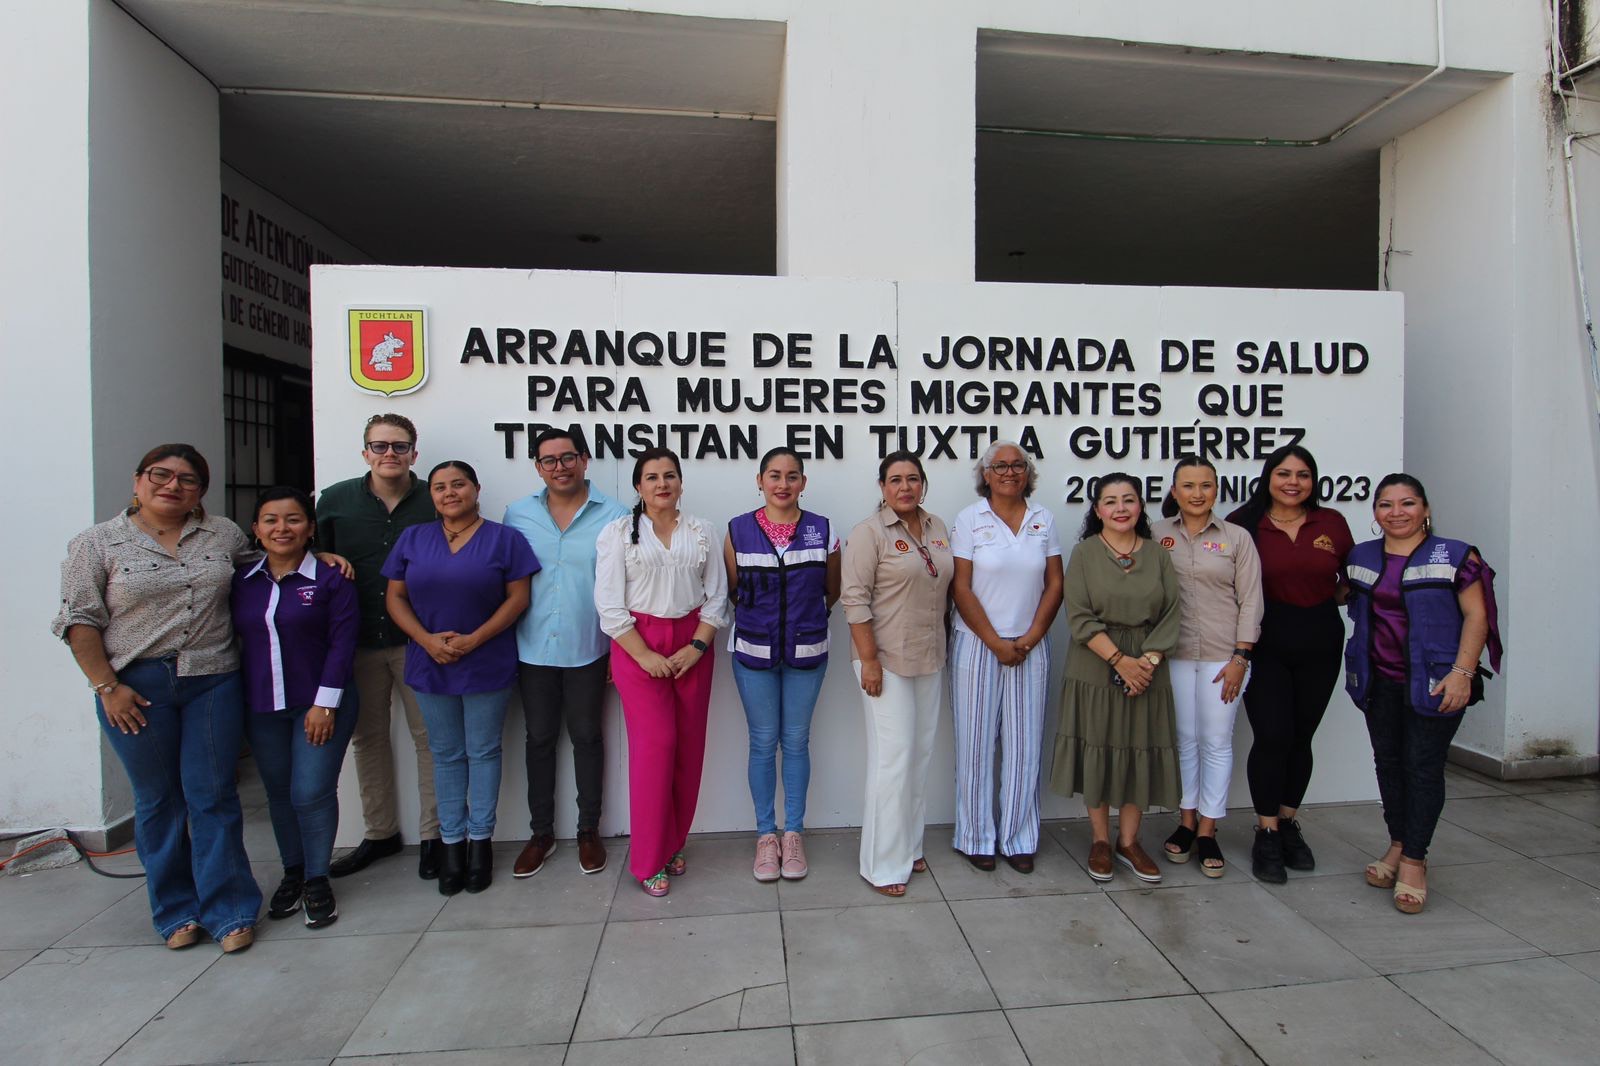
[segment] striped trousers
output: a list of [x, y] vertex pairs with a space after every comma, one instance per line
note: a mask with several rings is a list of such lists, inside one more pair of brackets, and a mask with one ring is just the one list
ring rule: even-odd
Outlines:
[[1005, 855], [1033, 854], [1038, 848], [1040, 816], [1039, 787], [1042, 735], [1049, 669], [1049, 639], [1040, 642], [1019, 667], [1005, 667], [978, 638], [957, 628], [950, 661], [957, 801], [953, 847], [969, 855], [992, 855], [996, 852], [995, 795], [995, 751], [997, 737], [1000, 744], [999, 820], [998, 850]]

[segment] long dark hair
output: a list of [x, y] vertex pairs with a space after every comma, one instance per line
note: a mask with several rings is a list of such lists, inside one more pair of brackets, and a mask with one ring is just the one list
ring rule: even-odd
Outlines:
[[1080, 541], [1099, 535], [1105, 526], [1097, 511], [1098, 500], [1107, 485], [1122, 483], [1132, 486], [1139, 501], [1140, 509], [1134, 532], [1141, 538], [1148, 540], [1152, 535], [1148, 514], [1144, 505], [1141, 482], [1131, 475], [1120, 471], [1115, 471], [1095, 479], [1095, 486], [1090, 498], [1080, 534]]
[[1265, 459], [1257, 486], [1245, 503], [1230, 516], [1230, 520], [1243, 527], [1255, 538], [1257, 527], [1271, 505], [1270, 482], [1272, 472], [1290, 457], [1298, 458], [1308, 467], [1312, 478], [1312, 492], [1304, 506], [1308, 513], [1319, 508], [1321, 503], [1320, 481], [1316, 460], [1309, 450], [1298, 444], [1291, 444], [1274, 451]]
[[[632, 484], [636, 491], [642, 479], [644, 466], [651, 461], [666, 459], [671, 461], [681, 481], [682, 475], [680, 458], [672, 449], [661, 447], [653, 447], [642, 452], [636, 459], [632, 475]], [[639, 543], [640, 522], [644, 509], [642, 494], [632, 509], [631, 542], [636, 545]]]
[[1173, 494], [1180, 470], [1190, 467], [1202, 467], [1211, 471], [1214, 479], [1217, 475], [1217, 469], [1211, 461], [1196, 454], [1185, 454], [1179, 456], [1175, 464], [1171, 483], [1159, 509], [1163, 517], [1172, 517], [1178, 514], [1180, 508]]

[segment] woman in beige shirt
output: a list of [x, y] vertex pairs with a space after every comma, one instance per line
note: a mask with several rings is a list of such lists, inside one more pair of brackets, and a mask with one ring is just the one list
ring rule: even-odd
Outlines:
[[1183, 792], [1178, 827], [1165, 843], [1166, 858], [1175, 863], [1187, 862], [1192, 850], [1199, 852], [1203, 874], [1221, 877], [1226, 866], [1215, 837], [1217, 820], [1224, 816], [1232, 773], [1234, 720], [1263, 613], [1259, 557], [1248, 531], [1213, 515], [1219, 487], [1215, 467], [1202, 457], [1189, 455], [1178, 459], [1169, 494], [1162, 504], [1163, 519], [1154, 524], [1154, 539], [1168, 550], [1179, 578], [1181, 605], [1179, 643], [1169, 662], [1177, 722], [1178, 750]]
[[937, 725], [946, 652], [946, 628], [953, 563], [947, 524], [921, 507], [927, 482], [920, 458], [902, 450], [886, 456], [880, 464], [879, 488], [884, 498], [877, 511], [851, 530], [843, 551], [841, 600], [850, 626], [855, 671], [861, 685], [866, 718], [867, 768], [860, 856], [860, 875], [884, 896], [904, 896], [911, 873], [927, 870], [923, 857], [926, 777]]

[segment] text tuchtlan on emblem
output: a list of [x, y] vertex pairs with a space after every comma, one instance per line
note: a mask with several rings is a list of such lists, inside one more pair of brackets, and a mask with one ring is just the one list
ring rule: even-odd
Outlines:
[[388, 396], [408, 394], [422, 387], [427, 377], [425, 311], [419, 308], [401, 309], [369, 309], [348, 309], [347, 323], [351, 379], [358, 388], [367, 392]]

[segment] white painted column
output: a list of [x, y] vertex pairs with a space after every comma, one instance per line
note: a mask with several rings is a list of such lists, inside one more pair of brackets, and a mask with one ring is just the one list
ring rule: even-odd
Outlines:
[[1487, 701], [1469, 711], [1456, 740], [1458, 755], [1468, 765], [1513, 776], [1594, 770], [1600, 739], [1600, 672], [1595, 654], [1600, 612], [1590, 540], [1600, 518], [1596, 481], [1596, 420], [1586, 352], [1578, 319], [1558, 142], [1551, 138], [1537, 74], [1513, 75], [1391, 143], [1383, 152], [1380, 230], [1390, 286], [1407, 296], [1407, 379], [1405, 449], [1407, 468], [1427, 485], [1439, 533], [1477, 543], [1497, 570], [1508, 673], [1489, 684]]
[[101, 740], [90, 695], [68, 652], [47, 630], [59, 600], [59, 561], [72, 534], [111, 515], [129, 497], [136, 460], [153, 444], [187, 439], [208, 455], [219, 489], [223, 467], [217, 217], [219, 193], [216, 95], [208, 82], [108, 0], [67, 0], [0, 10], [0, 97], [27, 104], [0, 109], [1, 227], [8, 251], [0, 260], [0, 290], [6, 293], [7, 386], [0, 390], [0, 448], [14, 466], [14, 481], [34, 504], [6, 535], [9, 556], [27, 562], [0, 575], [0, 676], [7, 678], [0, 723], [0, 830], [62, 826], [96, 831], [131, 814], [131, 794], [117, 759]]
[[957, 5], [928, 4], [919, 0], [812, 0], [795, 6], [789, 20], [779, 120], [778, 175], [778, 274], [788, 275], [969, 281], [973, 279], [976, 35], [970, 16]]

